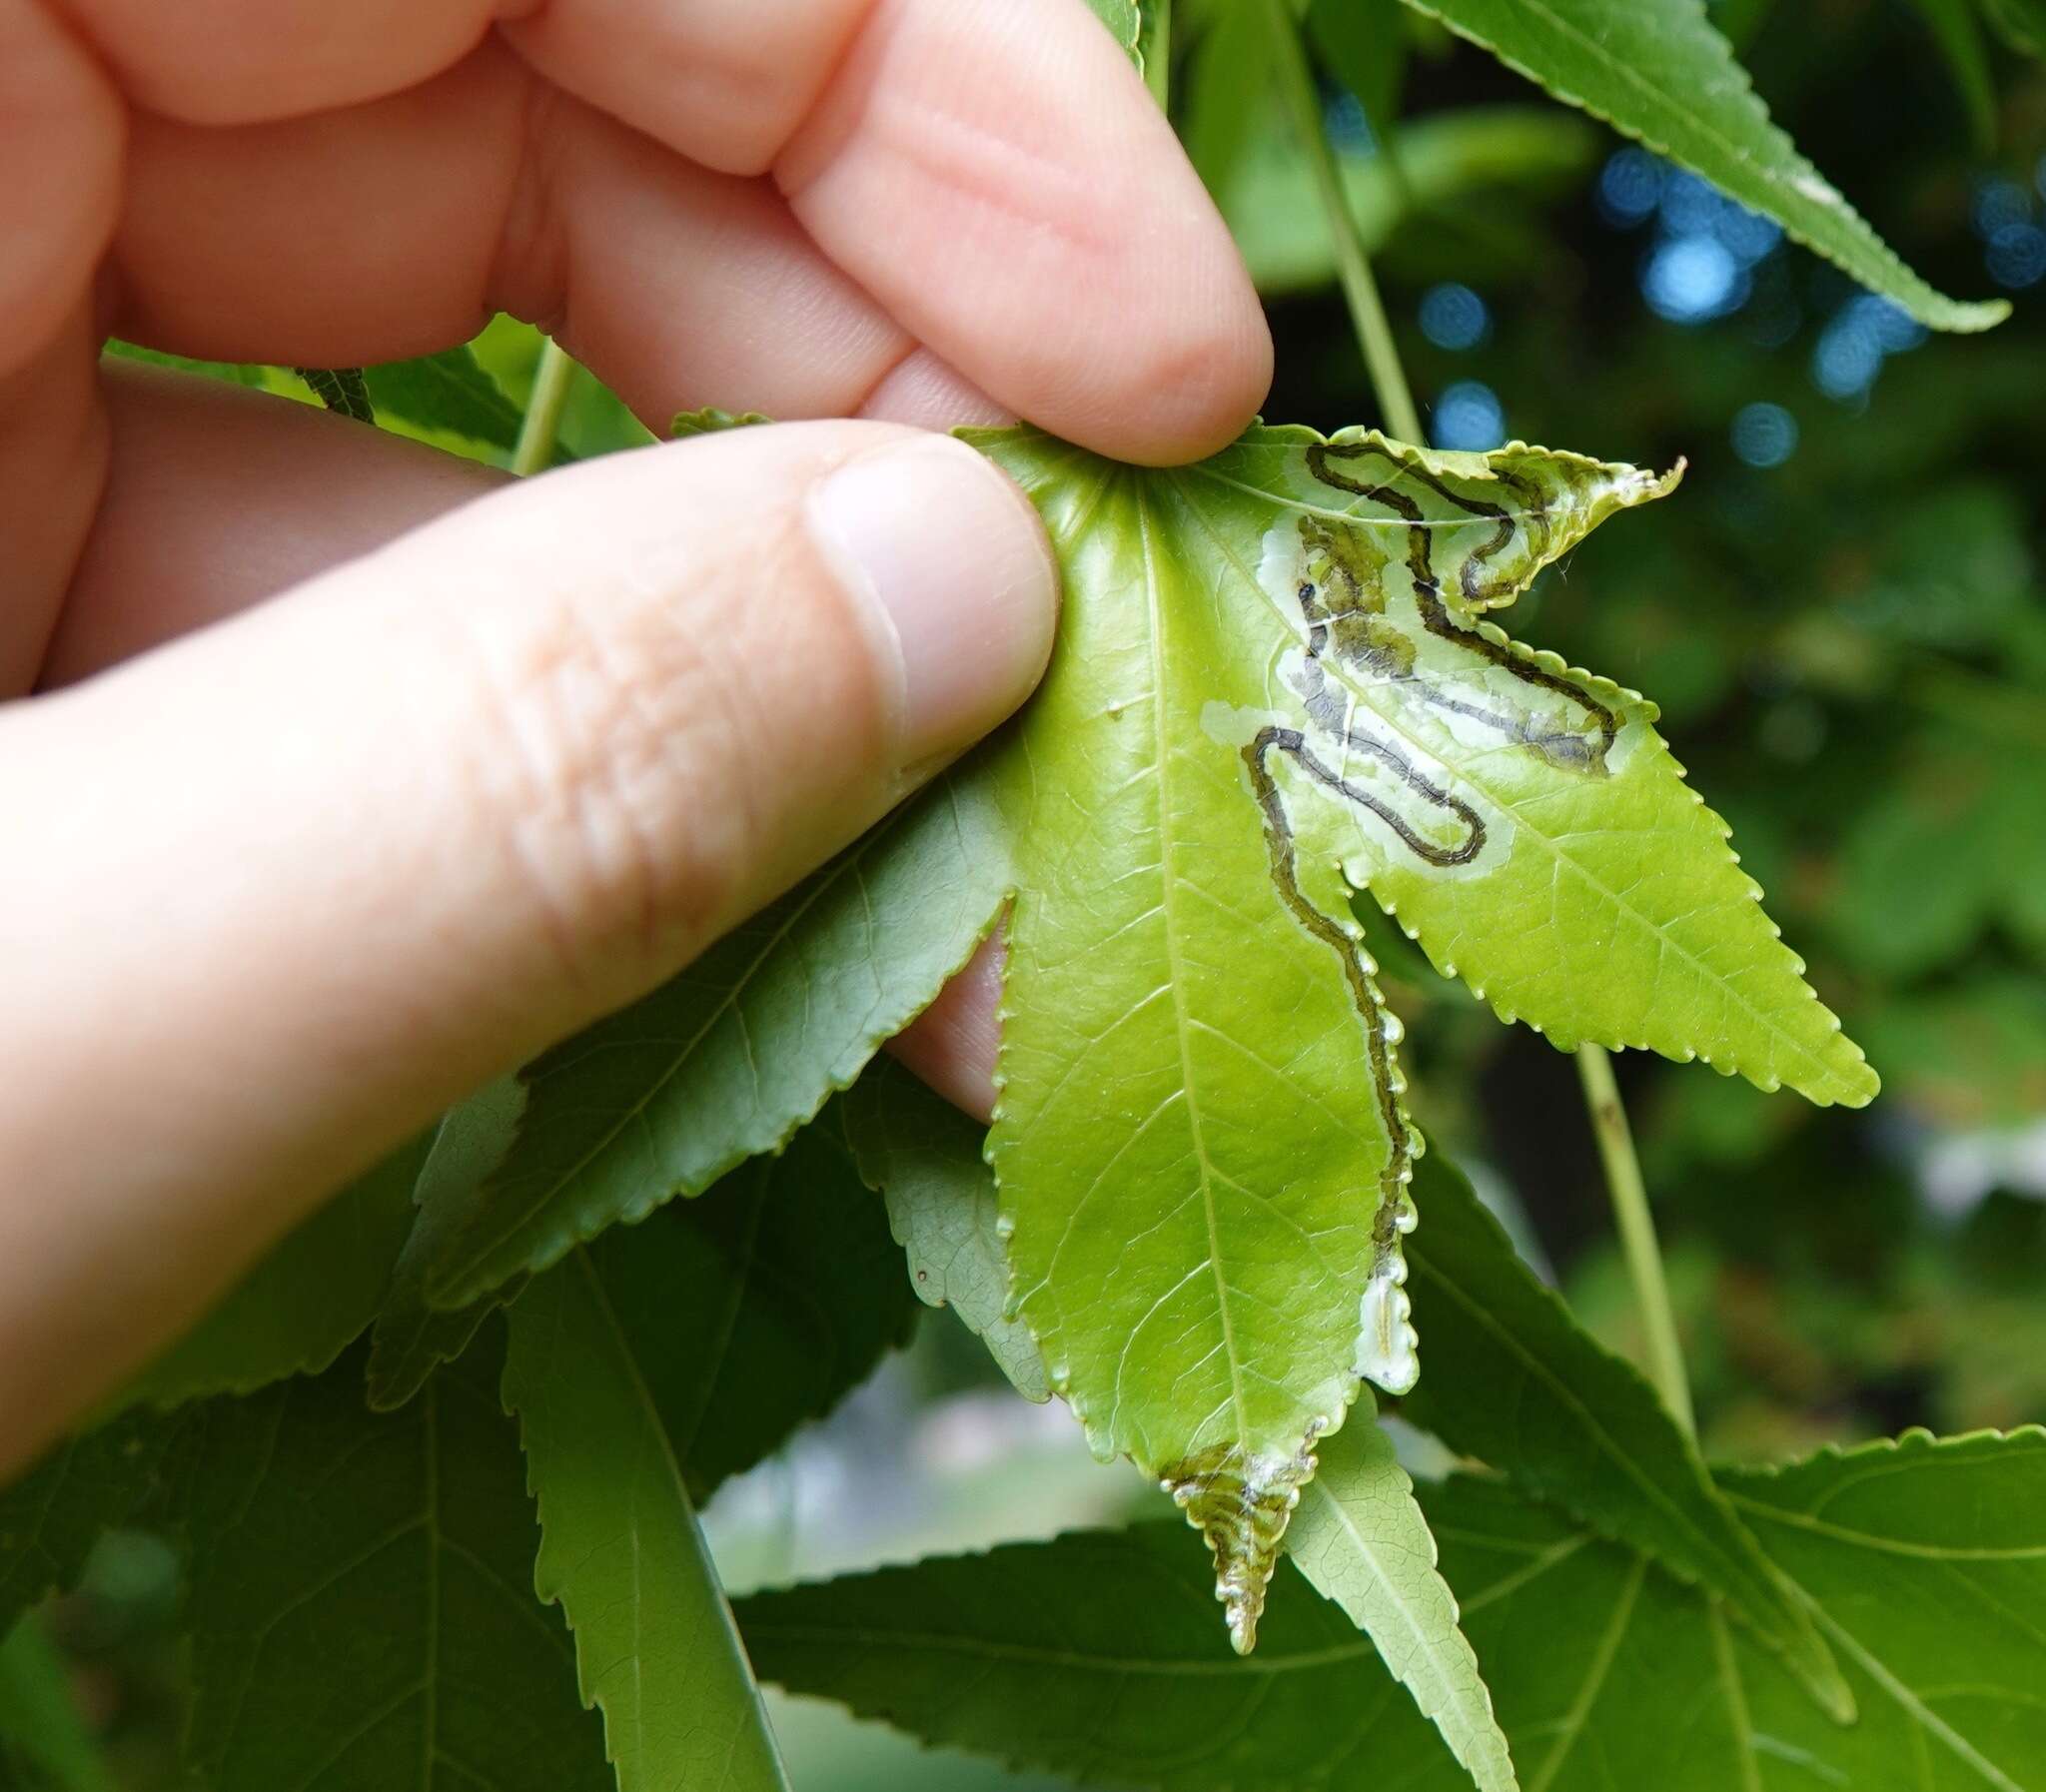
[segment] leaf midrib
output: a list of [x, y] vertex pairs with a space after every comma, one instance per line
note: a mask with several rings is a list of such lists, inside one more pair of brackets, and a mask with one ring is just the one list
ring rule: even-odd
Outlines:
[[1163, 921], [1181, 1075], [1192, 1145], [1200, 1168], [1201, 1195], [1209, 1245], [1208, 1262], [1216, 1292], [1217, 1311], [1230, 1377], [1237, 1446], [1248, 1453], [1253, 1445], [1242, 1375], [1243, 1367], [1234, 1334], [1230, 1292], [1223, 1273], [1214, 1192], [1215, 1171], [1206, 1148], [1189, 1043], [1191, 1023], [1186, 1007], [1175, 904], [1176, 891], [1171, 749], [1168, 737], [1162, 594], [1152, 539], [1152, 522], [1142, 480], [1133, 478], [1130, 482], [1143, 550], [1153, 694], [1153, 733], [1159, 807], [1160, 913]]

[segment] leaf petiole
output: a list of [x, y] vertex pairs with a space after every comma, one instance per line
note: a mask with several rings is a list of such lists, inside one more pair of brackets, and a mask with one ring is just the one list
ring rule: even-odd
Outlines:
[[1647, 1372], [1668, 1410], [1687, 1435], [1695, 1436], [1695, 1420], [1667, 1286], [1638, 1160], [1606, 1049], [1586, 1040], [1574, 1054], [1607, 1184], [1627, 1271], [1644, 1334]]
[[1425, 447], [1420, 419], [1399, 356], [1391, 326], [1330, 145], [1305, 48], [1288, 0], [1263, 0], [1264, 13], [1272, 34], [1278, 76], [1284, 98], [1316, 182], [1352, 321], [1391, 437]]

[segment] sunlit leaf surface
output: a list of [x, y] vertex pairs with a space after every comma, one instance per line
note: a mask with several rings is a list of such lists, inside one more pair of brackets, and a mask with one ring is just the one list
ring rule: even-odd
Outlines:
[[999, 1108], [991, 1142], [1020, 1313], [1100, 1453], [1125, 1453], [1170, 1488], [1213, 1545], [1233, 1636], [1245, 1648], [1316, 1437], [1340, 1418], [1359, 1373], [1404, 1392], [1418, 1371], [1399, 1259], [1415, 1134], [1401, 1106], [1397, 1024], [1383, 1009], [1347, 898], [1364, 886], [1450, 971], [1562, 1044], [1645, 1045], [1829, 1100], [1866, 1101], [1875, 1080], [1810, 990], [1636, 696], [1515, 644], [1482, 618], [1615, 510], [1661, 495], [1673, 480], [1520, 445], [1489, 455], [1428, 454], [1369, 434], [1258, 428], [1213, 459], [1179, 470], [1124, 467], [1029, 431], [970, 434], [1037, 501], [1062, 557], [1069, 599], [1051, 671], [991, 767], [1014, 862]]

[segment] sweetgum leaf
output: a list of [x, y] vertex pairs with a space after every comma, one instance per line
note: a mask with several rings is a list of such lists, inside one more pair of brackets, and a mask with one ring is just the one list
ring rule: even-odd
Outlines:
[[1939, 294], [1911, 271], [1778, 129], [1699, 0], [1408, 0], [1564, 102], [1581, 108], [1702, 176], [1740, 203], [1777, 221], [1790, 237], [1823, 256], [1862, 285], [1891, 299], [1931, 329], [1966, 332], [1986, 329], [2009, 315], [2005, 301], [1962, 303]]
[[362, 369], [358, 367], [328, 368], [300, 367], [293, 369], [328, 410], [362, 423], [375, 425], [377, 419]]
[[512, 1149], [449, 1223], [426, 1280], [432, 1304], [460, 1310], [521, 1274], [541, 1270], [617, 1221], [636, 1222], [672, 1197], [697, 1194], [746, 1157], [776, 1149], [837, 1090], [850, 1084], [879, 1045], [918, 1013], [990, 930], [1011, 877], [992, 803], [971, 759], [909, 802], [830, 864], [727, 936], [661, 990], [548, 1052], [521, 1074], [529, 1095]]
[[1033, 1401], [1048, 1400], [1050, 1389], [1037, 1344], [1021, 1321], [1007, 1313], [1009, 1269], [998, 1231], [999, 1205], [993, 1177], [984, 1160], [985, 1130], [889, 1058], [879, 1057], [868, 1068], [843, 1101], [846, 1132], [863, 1180], [884, 1196], [894, 1240], [905, 1249], [910, 1284], [919, 1299], [931, 1307], [950, 1306], [964, 1325], [984, 1342], [1011, 1384]]
[[569, 1635], [531, 1596], [537, 1531], [523, 1484], [514, 1428], [499, 1406], [497, 1351], [477, 1350], [398, 1414], [372, 1415], [363, 1403], [361, 1355], [351, 1353], [321, 1377], [288, 1380], [247, 1398], [214, 1400], [192, 1410], [176, 1511], [190, 1546], [189, 1603], [194, 1697], [187, 1755], [209, 1792], [335, 1792], [358, 1787], [456, 1792], [484, 1784], [510, 1792], [605, 1792], [613, 1785], [596, 1722], [578, 1707]]
[[[1546, 1792], [2025, 1792], [2046, 1782], [2046, 1640], [2033, 1616], [2046, 1598], [2046, 1431], [1935, 1441], [1921, 1433], [1844, 1454], [1827, 1451], [1783, 1471], [1725, 1471], [1720, 1480], [1837, 1647], [1861, 1717], [1839, 1726], [1714, 1601], [1500, 1484], [1462, 1477], [1417, 1490], [1527, 1784]], [[938, 1741], [1090, 1779], [1183, 1792], [1453, 1792], [1471, 1781], [1340, 1610], [1283, 1576], [1254, 1659], [1232, 1662], [1206, 1621], [1207, 1577], [1161, 1524], [1082, 1534], [758, 1595], [739, 1604], [741, 1628], [764, 1677]]]
[[1415, 1135], [1400, 1106], [1396, 1023], [1383, 1009], [1347, 898], [1365, 886], [1450, 970], [1557, 1041], [1647, 1045], [1831, 1100], [1866, 1101], [1874, 1078], [1810, 991], [1636, 697], [1514, 644], [1475, 612], [1504, 603], [1613, 511], [1663, 494], [1671, 478], [1517, 445], [1488, 455], [1427, 453], [1370, 434], [1258, 428], [1211, 460], [1176, 470], [1123, 467], [1028, 430], [965, 433], [1033, 495], [1062, 559], [1068, 601], [1050, 671], [991, 766], [1015, 864], [998, 1111], [991, 1144], [1020, 1313], [1100, 1454], [1125, 1453], [1170, 1487], [1214, 1548], [1232, 1635], [1245, 1648], [1316, 1436], [1339, 1421], [1360, 1372], [1401, 1393], [1418, 1372], [1399, 1264]]
[[251, 1391], [291, 1375], [322, 1372], [369, 1327], [379, 1308], [412, 1223], [413, 1192], [433, 1136], [425, 1132], [379, 1163], [287, 1236], [193, 1329], [124, 1389], [119, 1402], [167, 1406], [208, 1394]]
[[399, 419], [420, 429], [447, 432], [508, 452], [515, 446], [522, 415], [467, 345], [433, 355], [364, 369], [367, 392], [383, 420]]
[[1518, 1785], [1507, 1739], [1501, 1730], [1475, 1653], [1460, 1628], [1456, 1598], [1437, 1569], [1438, 1547], [1389, 1436], [1376, 1423], [1369, 1394], [1361, 1398], [1343, 1430], [1319, 1445], [1317, 1476], [1305, 1489], [1288, 1537], [1287, 1550], [1308, 1580], [1371, 1637], [1385, 1666], [1407, 1689], [1481, 1792], [1514, 1792]]
[[695, 1515], [672, 1436], [647, 1384], [642, 1338], [627, 1330], [587, 1252], [578, 1248], [513, 1307], [505, 1396], [519, 1417], [530, 1487], [538, 1503], [543, 1538], [534, 1577], [540, 1597], [561, 1606], [574, 1630], [583, 1700], [603, 1712], [608, 1756], [616, 1764], [619, 1792], [703, 1784], [745, 1792], [788, 1785], [754, 1681]]
[[527, 1086], [512, 1074], [496, 1079], [444, 1115], [414, 1187], [414, 1220], [374, 1325], [367, 1374], [369, 1401], [373, 1410], [395, 1410], [413, 1397], [438, 1365], [461, 1356], [492, 1312], [517, 1295], [526, 1279], [516, 1277], [465, 1308], [449, 1311], [431, 1306], [425, 1288], [432, 1263], [467, 1217], [478, 1190], [511, 1150], [526, 1105]]
[[155, 1491], [168, 1435], [163, 1424], [148, 1414], [131, 1413], [54, 1446], [34, 1466], [0, 1489], [0, 1636], [48, 1593], [67, 1589], [75, 1580], [100, 1532], [123, 1521]]
[[780, 1767], [693, 1512], [724, 1476], [753, 1465], [804, 1418], [822, 1414], [866, 1374], [884, 1349], [903, 1342], [916, 1307], [892, 1269], [886, 1226], [856, 1174], [834, 1110], [774, 1157], [753, 1159], [699, 1201], [666, 1207], [637, 1229], [609, 1233], [545, 1275], [513, 1306], [506, 1397], [519, 1415], [544, 1534], [537, 1575], [541, 1596], [561, 1602], [575, 1630], [585, 1698], [602, 1706], [622, 1792], [681, 1785], [781, 1786]]
[[1505, 1474], [1525, 1492], [1563, 1507], [1589, 1527], [1645, 1552], [1661, 1567], [1723, 1597], [1786, 1662], [1827, 1710], [1844, 1722], [1854, 1710], [1837, 1665], [1808, 1612], [1788, 1589], [1653, 1390], [1632, 1365], [1607, 1351], [1573, 1322], [1561, 1302], [1530, 1273], [1505, 1233], [1457, 1171], [1432, 1157], [1417, 1170], [1414, 1192], [1423, 1223], [1407, 1247], [1414, 1321], [1430, 1342], [1429, 1371], [1402, 1407], [1402, 1415]]

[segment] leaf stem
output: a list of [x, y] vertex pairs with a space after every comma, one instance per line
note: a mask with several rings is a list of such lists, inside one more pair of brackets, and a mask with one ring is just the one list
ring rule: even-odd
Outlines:
[[1424, 444], [1421, 422], [1400, 359], [1389, 320], [1326, 130], [1306, 50], [1287, 0], [1262, 0], [1272, 35], [1277, 71], [1285, 102], [1313, 173], [1336, 256], [1340, 280], [1370, 378], [1391, 436], [1416, 445]]
[[1604, 1170], [1624, 1258], [1644, 1336], [1648, 1372], [1666, 1407], [1687, 1435], [1695, 1435], [1695, 1420], [1660, 1253], [1628, 1121], [1614, 1079], [1609, 1054], [1600, 1046], [1586, 1041], [1578, 1046], [1575, 1055], [1592, 1128]]
[[1172, 0], [1139, 0], [1139, 20], [1138, 43], [1146, 85], [1161, 111], [1169, 110], [1171, 14]]
[[577, 364], [549, 338], [543, 342], [531, 394], [510, 462], [510, 471], [522, 477], [544, 468], [552, 458], [559, 423]]

